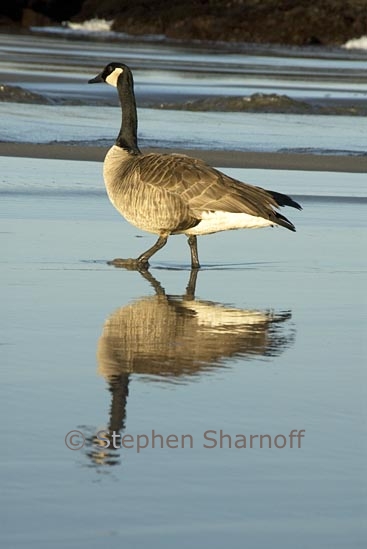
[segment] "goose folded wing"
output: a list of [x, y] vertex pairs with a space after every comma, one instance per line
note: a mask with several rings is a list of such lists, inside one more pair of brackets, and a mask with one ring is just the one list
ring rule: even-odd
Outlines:
[[140, 166], [140, 180], [144, 183], [180, 196], [183, 201], [194, 215], [199, 217], [202, 211], [222, 211], [234, 213], [244, 213], [255, 216], [262, 216], [266, 218], [279, 206], [270, 193], [263, 189], [239, 182], [215, 169], [209, 166], [205, 162], [183, 155], [160, 155], [152, 154], [146, 156]]

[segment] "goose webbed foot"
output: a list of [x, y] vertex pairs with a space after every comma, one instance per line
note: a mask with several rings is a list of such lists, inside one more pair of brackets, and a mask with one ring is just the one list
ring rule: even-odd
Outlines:
[[149, 259], [159, 250], [167, 243], [168, 236], [160, 236], [154, 245], [150, 248], [144, 252], [136, 259], [122, 259], [118, 258], [108, 262], [108, 264], [113, 265], [116, 267], [124, 268], [130, 270], [147, 270], [149, 267]]
[[123, 268], [129, 270], [134, 270], [143, 271], [149, 269], [149, 262], [146, 260], [140, 260], [139, 258], [135, 259], [131, 258], [124, 259], [120, 258], [117, 258], [107, 262], [108, 265], [112, 265], [118, 268]]

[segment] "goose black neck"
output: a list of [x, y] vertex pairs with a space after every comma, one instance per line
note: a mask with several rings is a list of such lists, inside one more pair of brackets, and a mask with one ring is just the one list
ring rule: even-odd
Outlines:
[[122, 111], [122, 119], [120, 131], [116, 140], [116, 145], [124, 149], [133, 154], [139, 154], [140, 152], [137, 142], [137, 116], [136, 103], [135, 99], [133, 77], [129, 69], [125, 68], [122, 74], [119, 78], [117, 87]]

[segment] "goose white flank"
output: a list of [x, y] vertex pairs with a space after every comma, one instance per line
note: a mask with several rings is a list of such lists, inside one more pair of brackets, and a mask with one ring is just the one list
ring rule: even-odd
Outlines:
[[114, 259], [110, 264], [136, 269], [146, 269], [149, 265], [149, 259], [165, 245], [170, 235], [187, 234], [191, 255], [191, 266], [194, 270], [200, 267], [197, 248], [197, 236], [209, 234], [225, 230], [279, 226], [295, 231], [295, 227], [287, 218], [277, 211], [279, 207], [288, 206], [301, 209], [300, 205], [287, 195], [240, 182], [211, 167], [201, 160], [181, 154], [163, 154], [155, 153], [145, 154], [140, 151], [137, 138], [137, 113], [132, 72], [127, 65], [113, 62], [109, 64], [94, 78], [89, 83], [105, 82], [117, 88], [122, 111], [122, 123], [116, 142], [109, 150], [104, 161], [104, 180], [110, 201], [127, 221], [141, 229], [158, 235], [158, 241], [136, 259]]

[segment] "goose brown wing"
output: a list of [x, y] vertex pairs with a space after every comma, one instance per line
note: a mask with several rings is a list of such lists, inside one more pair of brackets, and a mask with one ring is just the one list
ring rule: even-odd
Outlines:
[[165, 155], [159, 154], [149, 154], [139, 158], [140, 181], [145, 184], [160, 188], [177, 195], [187, 204], [192, 214], [200, 218], [202, 211], [224, 211], [234, 213], [241, 213], [268, 218], [274, 214], [273, 208], [277, 208], [278, 204], [271, 194], [263, 189], [239, 182], [209, 166], [204, 162], [184, 155], [170, 154]]

